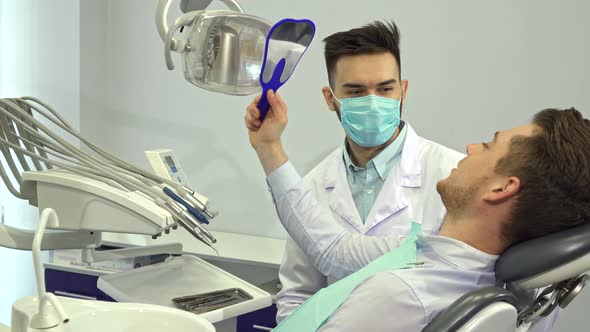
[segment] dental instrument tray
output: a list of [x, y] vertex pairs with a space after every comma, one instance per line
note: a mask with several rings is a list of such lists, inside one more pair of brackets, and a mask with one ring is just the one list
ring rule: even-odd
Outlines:
[[[214, 323], [241, 315], [270, 306], [272, 302], [271, 295], [257, 287], [195, 256], [186, 254], [178, 257], [170, 258], [162, 263], [150, 265], [127, 271], [100, 276], [97, 283], [97, 287], [112, 298], [119, 302], [128, 302], [153, 304], [177, 308], [179, 302], [190, 306], [192, 312]], [[203, 300], [208, 303], [199, 305], [198, 300]], [[191, 303], [185, 299], [196, 300]]]
[[214, 310], [239, 303], [252, 299], [252, 296], [240, 288], [231, 288], [228, 289], [187, 296], [179, 297], [172, 299], [172, 302], [175, 303], [178, 308], [198, 314]]

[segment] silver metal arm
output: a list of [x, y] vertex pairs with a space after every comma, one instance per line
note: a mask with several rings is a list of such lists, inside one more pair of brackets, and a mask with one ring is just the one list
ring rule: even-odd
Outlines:
[[171, 4], [171, 0], [159, 0], [157, 5], [155, 18], [156, 22], [156, 26], [159, 34], [162, 40], [165, 41], [169, 30], [167, 22], [168, 12]]
[[[181, 0], [180, 5], [181, 10], [185, 13], [192, 11], [201, 10], [205, 10], [213, 0]], [[230, 10], [239, 12], [244, 13], [244, 12], [237, 0], [221, 0]]]
[[[156, 22], [156, 27], [161, 38], [165, 43], [169, 29], [167, 21], [168, 13], [172, 0], [159, 0], [157, 5], [155, 18]], [[185, 13], [192, 11], [205, 10], [211, 2], [211, 0], [183, 0], [181, 6]], [[237, 0], [221, 0], [229, 9], [237, 12], [244, 13], [244, 12]], [[171, 49], [176, 51], [176, 44], [173, 40], [171, 47]]]
[[230, 10], [237, 11], [243, 13], [244, 13], [243, 9], [242, 9], [237, 0], [221, 0]]

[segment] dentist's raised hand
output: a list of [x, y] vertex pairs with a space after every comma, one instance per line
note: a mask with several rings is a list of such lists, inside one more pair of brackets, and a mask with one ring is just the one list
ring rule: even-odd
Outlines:
[[245, 124], [248, 129], [250, 143], [257, 153], [261, 163], [267, 175], [285, 163], [288, 159], [281, 145], [281, 136], [288, 122], [287, 113], [287, 107], [281, 97], [273, 91], [269, 89], [267, 96], [270, 106], [264, 121], [260, 121], [260, 112], [257, 107], [260, 96], [256, 97], [253, 101], [247, 108], [245, 118]]
[[257, 149], [265, 145], [281, 143], [280, 142], [281, 135], [287, 124], [287, 107], [279, 94], [275, 94], [273, 90], [269, 90], [267, 96], [270, 106], [264, 121], [260, 121], [260, 112], [257, 107], [260, 96], [256, 97], [251, 104], [248, 105], [245, 117], [246, 126], [249, 131], [250, 142], [253, 148]]

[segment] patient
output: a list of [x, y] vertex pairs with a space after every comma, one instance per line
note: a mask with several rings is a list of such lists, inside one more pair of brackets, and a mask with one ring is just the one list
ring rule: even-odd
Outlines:
[[[498, 255], [513, 244], [578, 225], [590, 221], [590, 122], [573, 108], [566, 110], [548, 109], [537, 113], [531, 123], [511, 129], [497, 132], [490, 142], [468, 145], [467, 150], [468, 156], [461, 161], [448, 177], [438, 183], [437, 189], [448, 212], [438, 236], [430, 235], [420, 236], [417, 241], [417, 262], [423, 264], [411, 269], [392, 270], [374, 274], [358, 284], [346, 299], [321, 327], [319, 331], [420, 331], [439, 313], [464, 294], [477, 288], [495, 285], [494, 265]], [[374, 246], [385, 248], [399, 240], [385, 237], [372, 237], [349, 233], [335, 227], [317, 227], [307, 219], [330, 218], [328, 208], [318, 204], [310, 190], [306, 188], [281, 147], [280, 137], [287, 123], [287, 110], [279, 95], [269, 94], [271, 113], [258, 129], [249, 124], [250, 139], [268, 176], [268, 182], [284, 226], [305, 253], [316, 258], [314, 263], [319, 270], [329, 270], [329, 264], [341, 264], [339, 258], [346, 255], [350, 246]], [[246, 122], [257, 120], [257, 109], [252, 104], [246, 116]], [[359, 261], [369, 262], [377, 257], [361, 257]], [[552, 322], [544, 321], [542, 326], [550, 326]], [[291, 320], [298, 319], [295, 312]]]

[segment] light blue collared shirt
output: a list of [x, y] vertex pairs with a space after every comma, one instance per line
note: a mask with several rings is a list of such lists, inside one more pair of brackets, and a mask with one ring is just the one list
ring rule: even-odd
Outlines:
[[335, 311], [326, 324], [318, 330], [324, 332], [366, 331], [385, 332], [420, 331], [439, 313], [446, 309], [457, 299], [463, 295], [479, 288], [495, 286], [494, 264], [498, 256], [487, 254], [459, 241], [446, 237], [427, 235], [419, 238], [416, 244], [418, 249], [417, 262], [421, 264], [412, 269], [391, 270], [373, 275], [357, 286], [340, 308]]
[[379, 194], [384, 183], [391, 169], [400, 162], [408, 125], [404, 125], [396, 139], [375, 157], [368, 162], [365, 168], [359, 167], [355, 165], [350, 158], [346, 143], [344, 143], [343, 151], [343, 159], [345, 163], [348, 183], [357, 209], [363, 223], [365, 222], [374, 203]]

